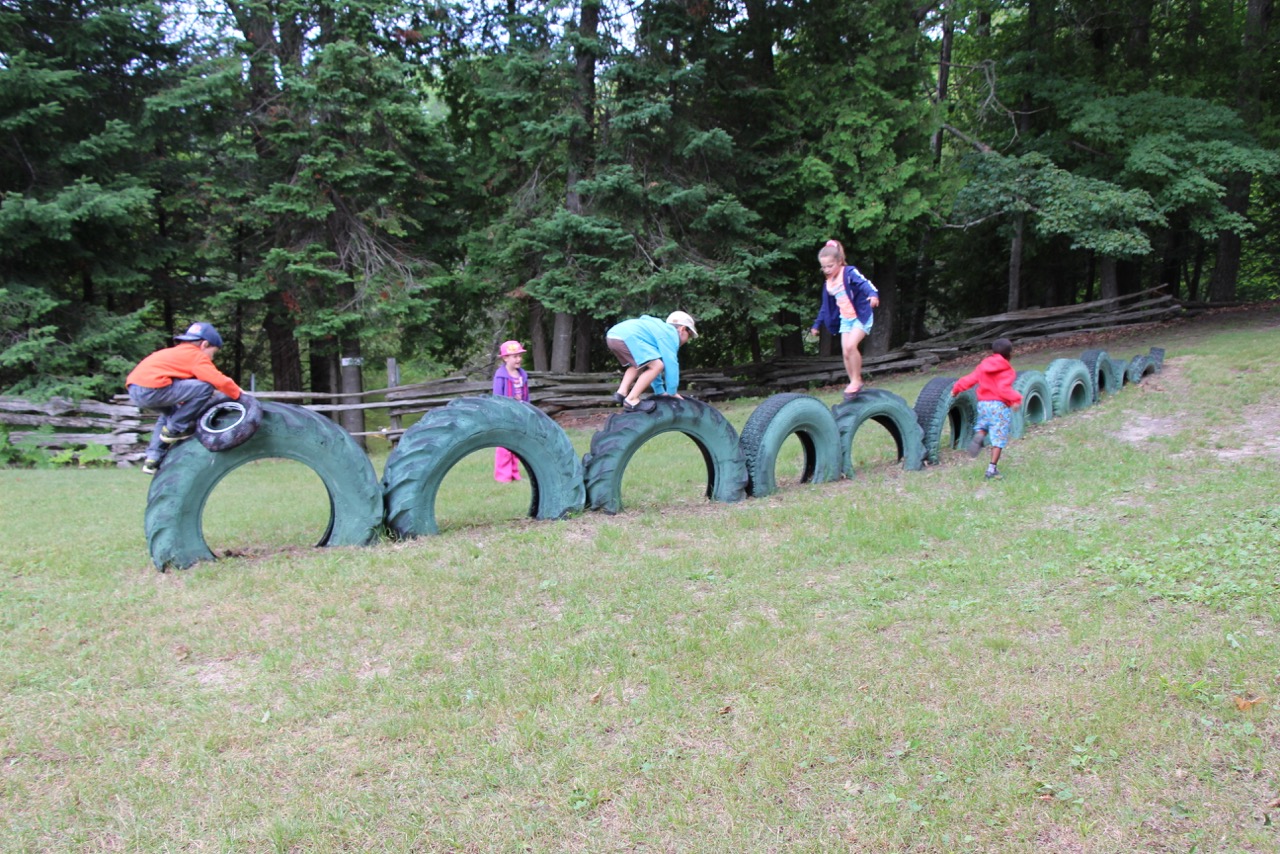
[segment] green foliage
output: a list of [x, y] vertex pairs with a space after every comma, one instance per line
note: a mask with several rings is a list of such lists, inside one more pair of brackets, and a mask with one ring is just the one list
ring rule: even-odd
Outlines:
[[[29, 437], [16, 443], [12, 442], [9, 429], [4, 425], [0, 425], [0, 466], [22, 468], [49, 467], [52, 463], [51, 456]], [[52, 435], [52, 428], [47, 426], [33, 431], [38, 434]]]

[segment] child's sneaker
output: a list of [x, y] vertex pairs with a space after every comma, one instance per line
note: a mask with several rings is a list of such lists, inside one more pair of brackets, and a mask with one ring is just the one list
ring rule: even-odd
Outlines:
[[194, 429], [189, 429], [185, 432], [179, 433], [171, 431], [169, 426], [161, 427], [161, 433], [160, 438], [163, 443], [168, 444], [174, 444], [190, 438], [194, 433]]
[[995, 465], [988, 465], [985, 474], [985, 479], [1002, 480], [1002, 476]]
[[149, 475], [153, 475], [157, 473], [160, 465], [160, 461], [155, 459], [145, 459], [141, 469], [142, 473]]

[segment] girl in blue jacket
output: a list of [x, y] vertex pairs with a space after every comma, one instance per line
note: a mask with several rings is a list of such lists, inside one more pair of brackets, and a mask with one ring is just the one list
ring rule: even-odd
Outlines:
[[874, 320], [873, 309], [879, 305], [878, 289], [852, 265], [847, 265], [843, 247], [838, 241], [829, 240], [817, 254], [824, 277], [819, 314], [810, 331], [810, 336], [818, 336], [820, 326], [826, 326], [831, 333], [840, 335], [843, 359], [850, 381], [843, 393], [844, 401], [851, 401], [863, 388], [861, 376], [862, 357], [858, 347], [872, 329]]

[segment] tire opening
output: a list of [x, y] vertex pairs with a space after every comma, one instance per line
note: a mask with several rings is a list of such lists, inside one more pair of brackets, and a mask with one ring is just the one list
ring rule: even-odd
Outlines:
[[229, 551], [235, 553], [266, 553], [294, 547], [312, 548], [325, 539], [331, 524], [331, 501], [323, 481], [313, 470], [300, 462], [278, 458], [268, 458], [247, 463], [232, 470], [212, 489], [201, 515], [201, 524], [205, 543], [216, 556]]
[[[851, 460], [855, 472], [865, 469], [899, 464], [899, 440], [896, 438], [892, 423], [887, 426], [877, 418], [871, 418], [862, 424], [854, 435], [851, 445]], [[950, 428], [944, 428], [942, 448], [950, 447], [946, 444]], [[948, 419], [949, 423], [956, 418], [955, 413]]]
[[435, 517], [440, 533], [461, 529], [529, 518], [535, 511], [533, 500], [533, 478], [528, 466], [521, 460], [519, 464], [520, 481], [498, 482], [494, 478], [495, 448], [488, 447], [467, 454], [449, 469], [441, 481], [435, 500]]
[[816, 460], [812, 436], [794, 432], [786, 437], [779, 449], [774, 469], [774, 476], [777, 487], [783, 489], [809, 482], [813, 476]]
[[634, 451], [623, 474], [622, 483], [623, 506], [626, 510], [641, 511], [692, 505], [701, 505], [707, 502], [707, 489], [709, 478], [708, 465], [700, 446], [690, 437], [675, 430], [657, 435], [646, 441]]

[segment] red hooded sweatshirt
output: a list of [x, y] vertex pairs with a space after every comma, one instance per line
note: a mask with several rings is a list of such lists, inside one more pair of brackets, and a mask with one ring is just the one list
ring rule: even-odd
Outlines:
[[977, 384], [977, 400], [982, 401], [1000, 401], [1011, 407], [1022, 403], [1022, 396], [1012, 387], [1017, 374], [1008, 360], [1003, 355], [993, 354], [982, 360], [974, 371], [956, 381], [952, 389], [953, 397]]

